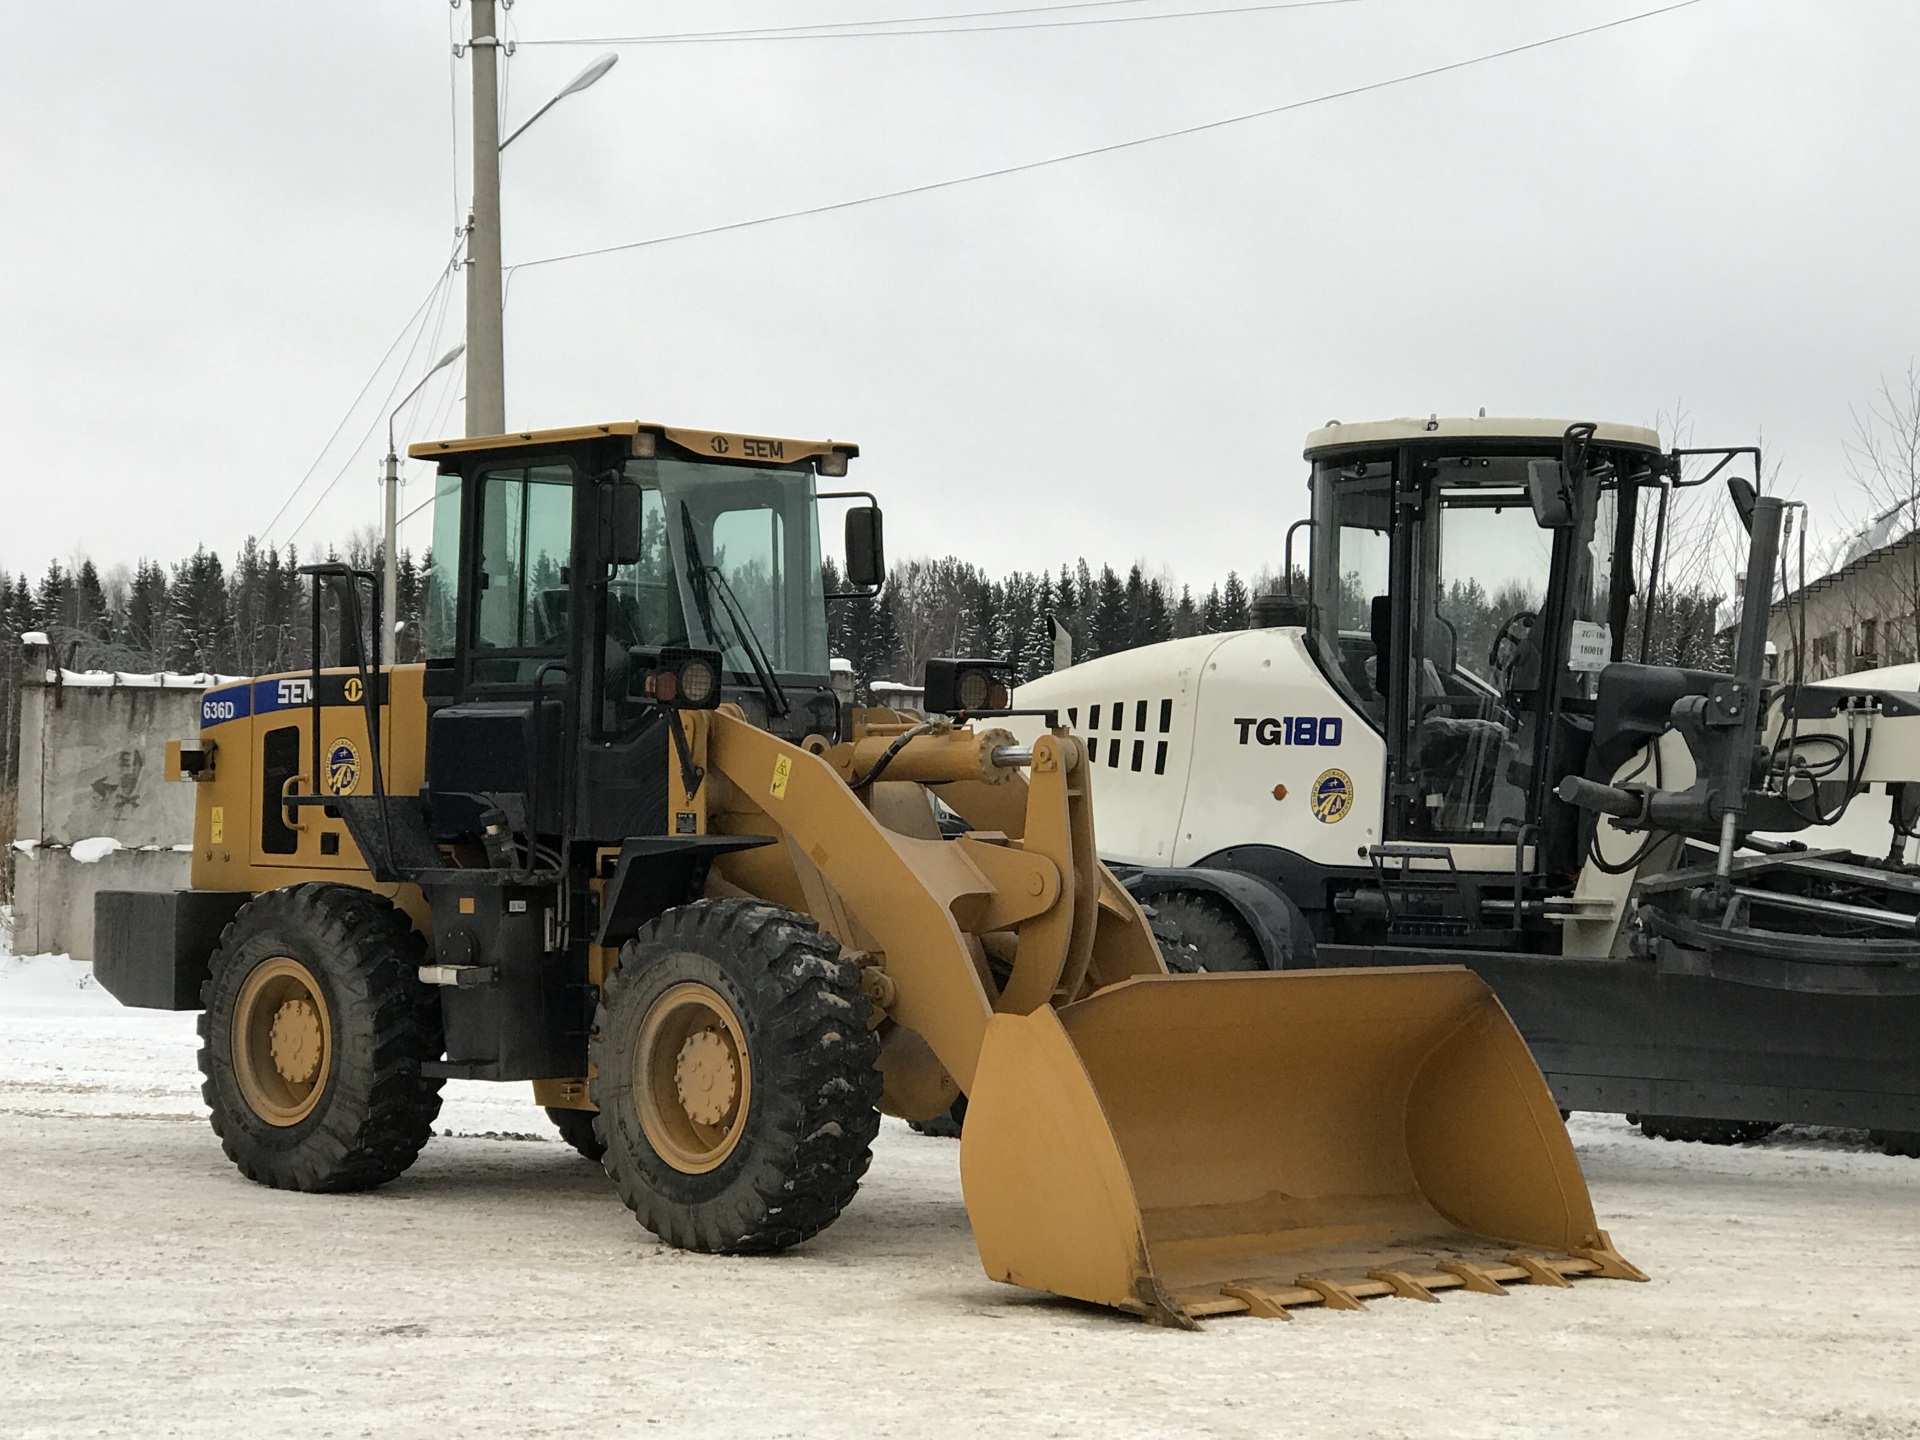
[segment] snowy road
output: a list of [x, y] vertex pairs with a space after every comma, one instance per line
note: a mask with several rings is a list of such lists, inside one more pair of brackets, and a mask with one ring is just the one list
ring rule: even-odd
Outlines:
[[0, 972], [0, 1434], [154, 1436], [779, 1435], [1210, 1436], [1823, 1436], [1920, 1440], [1920, 1163], [1865, 1152], [1855, 1136], [1787, 1132], [1763, 1146], [1717, 1151], [1644, 1140], [1611, 1117], [1576, 1116], [1573, 1128], [1604, 1224], [1655, 1281], [1375, 1304], [1364, 1315], [1305, 1312], [1289, 1326], [1236, 1317], [1186, 1335], [988, 1283], [979, 1269], [959, 1197], [956, 1147], [887, 1123], [868, 1182], [840, 1224], [787, 1257], [736, 1262], [666, 1251], [632, 1221], [596, 1170], [559, 1143], [520, 1087], [451, 1085], [440, 1136], [401, 1181], [365, 1197], [302, 1197], [253, 1187], [229, 1167], [201, 1116], [191, 1017], [119, 1010], [71, 961], [7, 959]]

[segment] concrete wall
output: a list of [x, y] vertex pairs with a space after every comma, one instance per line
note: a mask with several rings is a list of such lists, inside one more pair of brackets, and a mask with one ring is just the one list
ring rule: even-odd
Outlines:
[[[163, 781], [165, 741], [197, 737], [201, 693], [224, 677], [73, 672], [53, 668], [49, 647], [28, 636], [23, 680], [12, 943], [16, 953], [66, 952], [77, 959], [91, 959], [93, 895], [101, 889], [168, 889], [188, 885], [194, 812], [193, 786]], [[72, 847], [80, 841], [112, 839], [121, 846], [88, 864], [76, 859]], [[82, 854], [108, 848], [83, 845]]]

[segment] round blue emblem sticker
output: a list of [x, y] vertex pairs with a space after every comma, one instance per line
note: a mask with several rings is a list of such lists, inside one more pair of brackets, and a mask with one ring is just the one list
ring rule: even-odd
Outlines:
[[327, 794], [342, 795], [352, 793], [357, 783], [361, 761], [356, 747], [351, 740], [343, 738], [335, 740], [328, 748], [325, 758], [325, 786]]
[[1352, 782], [1344, 770], [1330, 769], [1321, 774], [1314, 784], [1311, 801], [1312, 814], [1323, 823], [1336, 823], [1345, 817], [1352, 805]]

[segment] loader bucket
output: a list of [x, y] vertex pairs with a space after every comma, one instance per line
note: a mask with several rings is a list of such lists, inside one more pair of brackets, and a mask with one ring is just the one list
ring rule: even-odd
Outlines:
[[1434, 967], [1141, 977], [1061, 1008], [992, 1018], [970, 1094], [960, 1159], [965, 1197], [982, 1261], [992, 1278], [1190, 1326], [1198, 1316], [1243, 1312], [1283, 1319], [1294, 1305], [1355, 1309], [1374, 1296], [1426, 1299], [1450, 1287], [1500, 1294], [1506, 1282], [1564, 1285], [1570, 1275], [1646, 1278], [1616, 1255], [1596, 1223], [1586, 1186], [1553, 1097], [1512, 1021], [1483, 981], [1462, 967]]

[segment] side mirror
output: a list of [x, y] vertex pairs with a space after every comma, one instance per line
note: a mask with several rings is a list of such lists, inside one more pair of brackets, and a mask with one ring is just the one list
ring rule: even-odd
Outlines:
[[1735, 476], [1728, 479], [1728, 491], [1738, 516], [1747, 533], [1751, 535], [1753, 527], [1753, 519], [1757, 502], [1757, 494], [1753, 484], [1743, 477]]
[[846, 577], [850, 585], [859, 590], [876, 590], [884, 581], [886, 573], [884, 553], [882, 513], [877, 504], [850, 508], [845, 517], [845, 532]]
[[636, 563], [642, 559], [642, 487], [625, 479], [615, 479], [602, 486], [600, 494], [601, 557], [610, 565], [619, 566]]
[[1543, 528], [1568, 528], [1574, 525], [1574, 510], [1567, 469], [1563, 462], [1554, 460], [1529, 460], [1528, 465], [1528, 487], [1530, 503], [1538, 525]]

